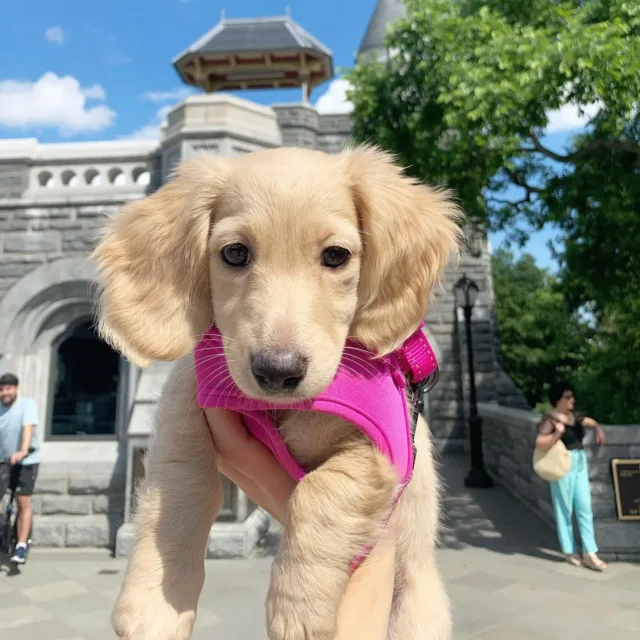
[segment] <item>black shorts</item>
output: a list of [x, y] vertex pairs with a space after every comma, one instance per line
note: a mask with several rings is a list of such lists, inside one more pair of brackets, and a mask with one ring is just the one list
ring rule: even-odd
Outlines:
[[38, 471], [39, 464], [27, 465], [16, 465], [12, 467], [5, 463], [0, 465], [0, 499], [7, 490], [15, 490], [16, 495], [32, 496]]

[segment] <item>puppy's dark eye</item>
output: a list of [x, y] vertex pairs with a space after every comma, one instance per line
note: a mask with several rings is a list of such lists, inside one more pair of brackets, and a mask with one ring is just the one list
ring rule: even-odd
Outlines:
[[322, 262], [324, 266], [331, 268], [337, 268], [342, 266], [347, 263], [351, 255], [349, 251], [341, 247], [335, 246], [325, 249], [322, 255]]
[[221, 254], [222, 258], [227, 265], [234, 267], [243, 267], [249, 264], [251, 257], [249, 248], [240, 243], [235, 243], [227, 246], [222, 249]]

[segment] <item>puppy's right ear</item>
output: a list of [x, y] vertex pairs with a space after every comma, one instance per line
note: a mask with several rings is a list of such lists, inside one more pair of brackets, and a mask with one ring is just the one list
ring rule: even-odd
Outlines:
[[229, 169], [227, 162], [212, 156], [203, 156], [183, 164], [170, 182], [148, 198], [130, 203], [111, 219], [93, 255], [98, 264], [99, 310], [99, 327], [102, 336], [129, 359], [142, 367], [153, 360], [175, 360], [188, 353], [213, 321], [209, 269], [208, 241], [216, 199], [223, 187]]

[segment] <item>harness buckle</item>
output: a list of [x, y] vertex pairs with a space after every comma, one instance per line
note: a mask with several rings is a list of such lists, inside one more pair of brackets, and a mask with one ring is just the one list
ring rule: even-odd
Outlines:
[[427, 378], [417, 383], [411, 383], [410, 387], [412, 391], [412, 397], [411, 404], [412, 414], [410, 428], [411, 438], [413, 453], [413, 467], [415, 467], [416, 454], [417, 452], [415, 445], [415, 435], [418, 417], [424, 409], [424, 394], [428, 393], [433, 390], [437, 383], [439, 378], [439, 368], [436, 368], [434, 372], [430, 374]]

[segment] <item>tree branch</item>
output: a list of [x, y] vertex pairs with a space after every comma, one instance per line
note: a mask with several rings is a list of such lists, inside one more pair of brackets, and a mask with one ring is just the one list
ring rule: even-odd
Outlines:
[[597, 139], [569, 154], [564, 155], [556, 153], [545, 147], [532, 129], [529, 132], [533, 146], [531, 147], [522, 147], [515, 150], [519, 153], [540, 153], [553, 160], [562, 163], [571, 163], [581, 156], [592, 152], [599, 149], [608, 149], [640, 155], [640, 146], [633, 143], [620, 140], [615, 140]]
[[488, 197], [487, 200], [493, 202], [517, 207], [524, 204], [531, 202], [529, 194], [525, 198], [516, 201], [505, 199], [498, 198], [494, 197]]
[[527, 200], [530, 200], [531, 194], [539, 194], [544, 192], [544, 189], [530, 185], [521, 177], [514, 171], [506, 167], [502, 167], [514, 184], [520, 187], [526, 191], [526, 196]]

